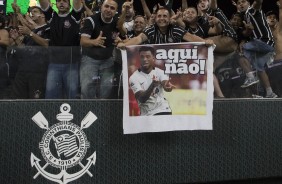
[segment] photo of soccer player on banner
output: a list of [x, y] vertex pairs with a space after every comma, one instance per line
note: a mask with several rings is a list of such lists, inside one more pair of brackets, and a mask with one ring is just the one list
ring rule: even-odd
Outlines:
[[182, 130], [207, 129], [212, 129], [212, 112], [213, 90], [212, 74], [213, 52], [213, 47], [208, 47], [203, 44], [195, 43], [193, 44], [169, 44], [129, 46], [123, 52], [123, 75], [124, 97], [124, 133], [154, 132], [163, 131]]

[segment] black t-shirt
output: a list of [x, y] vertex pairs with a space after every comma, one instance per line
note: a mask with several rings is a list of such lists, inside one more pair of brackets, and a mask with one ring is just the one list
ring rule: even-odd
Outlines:
[[190, 27], [187, 25], [185, 29], [186, 30], [190, 33], [198, 36], [202, 38], [206, 38], [209, 37], [208, 33], [210, 28], [209, 24], [206, 22], [202, 24], [197, 24], [197, 27], [195, 28]]
[[117, 17], [113, 17], [113, 19], [110, 23], [106, 23], [102, 20], [101, 16], [100, 12], [92, 16], [85, 19], [84, 25], [80, 32], [81, 36], [86, 36], [91, 38], [92, 39], [96, 39], [99, 35], [101, 30], [103, 32], [102, 36], [107, 38], [106, 39], [104, 45], [106, 48], [94, 46], [95, 47], [83, 47], [82, 50], [82, 54], [90, 57], [94, 59], [101, 60], [107, 59], [111, 57], [112, 57], [112, 53], [114, 48], [114, 41], [118, 35], [117, 22], [118, 21]]
[[211, 16], [215, 16], [217, 18], [221, 21], [221, 23], [223, 30], [223, 35], [233, 38], [236, 42], [237, 40], [237, 36], [236, 32], [231, 25], [229, 21], [223, 12], [220, 8], [215, 9], [217, 10], [208, 9], [208, 10], [207, 14]]
[[61, 15], [57, 14], [50, 6], [44, 13], [47, 20], [50, 25], [50, 41], [49, 45], [50, 57], [50, 63], [62, 64], [77, 63], [80, 58], [80, 49], [79, 30], [81, 15], [81, 10], [77, 11], [73, 10], [67, 14]]
[[[48, 60], [48, 48], [41, 46], [34, 41], [30, 36], [25, 36], [23, 43], [26, 45], [23, 47], [18, 47], [14, 50], [16, 50], [16, 58], [17, 58], [19, 62], [19, 66], [18, 71], [25, 72], [42, 72], [47, 70]], [[50, 35], [50, 29], [49, 25], [45, 24], [32, 30], [32, 32], [45, 39], [49, 39]]]

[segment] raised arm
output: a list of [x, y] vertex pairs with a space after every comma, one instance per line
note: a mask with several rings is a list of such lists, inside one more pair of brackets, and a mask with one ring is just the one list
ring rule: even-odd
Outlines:
[[123, 26], [125, 22], [125, 18], [126, 14], [124, 7], [122, 7], [122, 12], [117, 23], [117, 27], [121, 35], [123, 36], [127, 34], [127, 31], [125, 27]]
[[83, 4], [82, 4], [81, 0], [73, 0], [73, 9], [76, 10], [80, 10], [82, 8]]
[[26, 26], [19, 26], [19, 32], [23, 35], [32, 35], [31, 38], [38, 44], [42, 46], [43, 46], [47, 47], [49, 44], [49, 40], [45, 39], [34, 33]]
[[182, 6], [181, 7], [182, 11], [183, 11], [188, 8], [188, 5], [187, 0], [182, 0]]
[[173, 1], [174, 0], [163, 0], [165, 1], [165, 5], [170, 9], [172, 9]]
[[217, 0], [210, 0], [210, 8], [214, 10], [217, 9], [218, 5], [217, 4]]
[[40, 6], [43, 10], [45, 10], [51, 5], [49, 0], [39, 0]]
[[254, 0], [253, 4], [252, 5], [253, 8], [257, 10], [261, 10], [262, 6], [262, 4], [263, 0]]
[[208, 32], [209, 35], [216, 35], [221, 34], [223, 29], [222, 28], [222, 24], [219, 19], [213, 16], [209, 16], [208, 19], [210, 27], [211, 26]]
[[149, 18], [151, 17], [151, 13], [149, 9], [145, 0], [141, 0], [142, 8], [143, 6], [144, 15]]
[[149, 99], [151, 95], [155, 88], [156, 87], [160, 84], [160, 82], [155, 80], [153, 80], [151, 84], [147, 90], [145, 90], [139, 91], [135, 93], [135, 97], [139, 102], [144, 103]]
[[85, 2], [85, 0], [81, 0], [81, 1], [86, 12], [87, 16], [92, 16], [94, 14], [91, 10], [90, 7], [89, 9]]

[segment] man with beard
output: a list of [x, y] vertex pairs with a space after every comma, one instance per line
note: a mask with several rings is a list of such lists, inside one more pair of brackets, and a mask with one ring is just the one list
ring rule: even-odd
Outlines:
[[101, 7], [101, 12], [97, 13], [90, 17], [86, 18], [83, 28], [81, 30], [81, 37], [80, 41], [82, 48], [82, 58], [80, 72], [81, 92], [82, 98], [88, 99], [97, 98], [101, 98], [106, 99], [111, 98], [112, 88], [113, 83], [114, 65], [114, 61], [112, 55], [114, 47], [114, 41], [118, 35], [117, 22], [117, 18], [115, 16], [118, 6], [117, 2], [114, 0], [105, 0]]
[[80, 59], [79, 36], [79, 29], [81, 17], [82, 10], [83, 4], [82, 6], [81, 0], [73, 0], [73, 8], [70, 12], [71, 7], [70, 0], [56, 0], [56, 6], [58, 9], [58, 13], [52, 9], [51, 2], [48, 0], [39, 0], [40, 5], [44, 12], [46, 18], [50, 24], [49, 63], [47, 75], [46, 92], [45, 99], [71, 98], [69, 99], [77, 98], [79, 86], [79, 63]]

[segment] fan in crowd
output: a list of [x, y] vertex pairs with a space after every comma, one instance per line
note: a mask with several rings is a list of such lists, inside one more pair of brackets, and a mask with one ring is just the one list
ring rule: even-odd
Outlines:
[[[195, 1], [183, 0], [179, 2], [171, 0], [157, 1], [153, 4], [145, 0], [136, 1], [130, 0], [119, 1], [115, 0], [72, 0], [57, 0], [55, 5], [58, 11], [53, 10], [51, 0], [39, 0], [40, 7], [32, 7], [27, 15], [21, 14], [19, 7], [13, 2], [14, 12], [9, 13], [5, 16], [0, 17], [0, 59], [1, 69], [0, 88], [8, 88], [8, 84], [12, 85], [10, 94], [1, 94], [6, 90], [1, 90], [0, 98], [19, 98], [23, 99], [40, 98], [52, 99], [69, 98], [81, 98], [85, 99], [98, 98], [107, 99], [116, 97], [119, 92], [115, 87], [117, 80], [120, 85], [121, 67], [122, 60], [118, 49], [129, 45], [144, 44], [163, 44], [185, 42], [205, 42], [206, 46], [216, 45], [214, 53], [214, 72], [227, 63], [239, 64], [243, 70], [246, 77], [241, 89], [246, 90], [251, 86], [262, 85], [265, 92], [264, 97], [269, 98], [275, 98], [281, 94], [276, 92], [276, 88], [271, 88], [271, 81], [266, 72], [267, 68], [278, 66], [282, 60], [282, 49], [280, 29], [281, 0], [273, 5], [273, 9], [279, 6], [279, 13], [271, 10], [265, 14], [262, 9], [263, 0], [256, 0], [252, 3], [248, 0], [234, 0], [232, 4], [237, 8], [229, 21], [224, 11], [220, 9], [222, 1], [212, 0], [199, 0]], [[215, 97], [227, 97], [216, 75], [214, 76]], [[30, 55], [37, 53], [36, 48], [42, 48], [40, 59]], [[12, 70], [10, 66], [16, 58], [16, 72]], [[172, 7], [181, 4], [175, 11]], [[17, 59], [19, 55], [24, 55], [23, 59]], [[121, 11], [117, 12], [120, 5]], [[16, 73], [15, 78], [11, 73]], [[29, 63], [25, 64], [30, 57]], [[138, 2], [141, 7], [137, 7]], [[33, 83], [28, 81], [33, 79]]]

